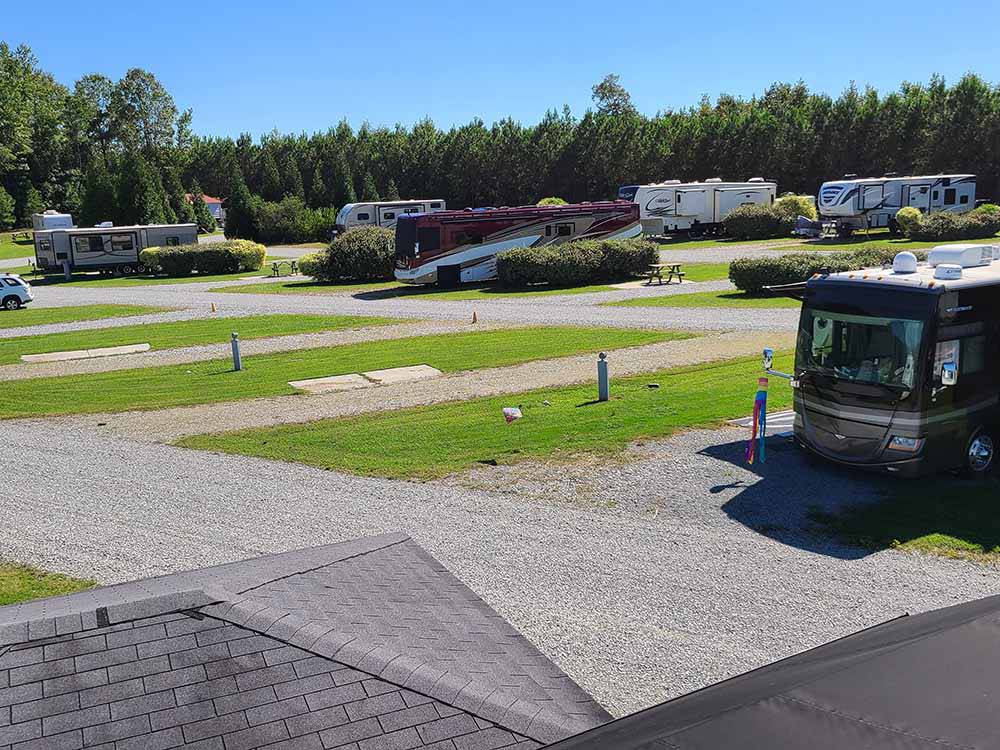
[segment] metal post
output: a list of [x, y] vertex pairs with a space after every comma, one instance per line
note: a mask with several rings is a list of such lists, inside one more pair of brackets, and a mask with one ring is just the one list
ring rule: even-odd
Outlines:
[[231, 339], [233, 366], [234, 371], [240, 371], [243, 369], [240, 351], [240, 344], [237, 332], [232, 332]]
[[599, 359], [597, 367], [598, 375], [598, 401], [609, 401], [609, 388], [608, 365], [606, 359], [606, 353], [599, 353]]

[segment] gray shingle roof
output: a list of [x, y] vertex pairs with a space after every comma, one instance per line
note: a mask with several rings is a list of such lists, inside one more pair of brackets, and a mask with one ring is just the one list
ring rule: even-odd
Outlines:
[[394, 534], [276, 555], [0, 608], [0, 750], [50, 748], [248, 750], [252, 748], [369, 750], [534, 748], [608, 721], [610, 715], [467, 587], [405, 535]]

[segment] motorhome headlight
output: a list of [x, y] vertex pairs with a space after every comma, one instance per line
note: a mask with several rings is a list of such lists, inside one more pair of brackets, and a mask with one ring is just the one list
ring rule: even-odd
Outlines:
[[920, 451], [924, 442], [924, 438], [917, 438], [897, 436], [893, 436], [889, 443], [889, 449], [912, 453], [916, 453]]

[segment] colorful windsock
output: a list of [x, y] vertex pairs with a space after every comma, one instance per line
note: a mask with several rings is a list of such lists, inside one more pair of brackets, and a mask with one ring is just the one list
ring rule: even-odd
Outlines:
[[760, 377], [758, 381], [758, 389], [755, 400], [753, 414], [752, 433], [746, 449], [746, 459], [749, 464], [753, 464], [758, 457], [762, 464], [766, 461], [765, 445], [766, 427], [766, 407], [769, 382], [767, 377]]

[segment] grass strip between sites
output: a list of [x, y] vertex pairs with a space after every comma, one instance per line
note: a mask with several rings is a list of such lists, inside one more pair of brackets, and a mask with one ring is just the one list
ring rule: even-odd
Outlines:
[[0, 260], [5, 260], [21, 258], [26, 258], [34, 256], [34, 244], [32, 239], [14, 241], [10, 233], [5, 233], [0, 236]]
[[67, 594], [91, 588], [97, 585], [94, 581], [74, 578], [63, 574], [47, 572], [29, 566], [14, 563], [0, 562], [0, 607], [37, 599]]
[[152, 286], [177, 284], [223, 282], [252, 278], [266, 277], [271, 275], [270, 263], [283, 258], [269, 256], [260, 270], [229, 274], [205, 275], [193, 274], [188, 276], [172, 277], [146, 274], [126, 276], [103, 276], [98, 273], [74, 273], [70, 281], [66, 281], [62, 275], [35, 276], [25, 273], [26, 280], [33, 286], [46, 286], [117, 287]]
[[1000, 495], [1000, 477], [978, 482], [961, 481], [943, 478], [920, 483], [903, 482], [888, 488], [884, 500], [849, 506], [835, 514], [814, 512], [813, 519], [846, 543], [874, 550], [890, 548], [935, 555], [993, 563], [1000, 562], [1000, 515], [996, 514], [997, 499]]
[[[661, 438], [682, 429], [715, 425], [723, 420], [751, 413], [761, 368], [758, 356], [678, 368], [611, 380], [611, 401], [597, 403], [595, 384], [537, 390], [524, 393], [300, 424], [184, 438], [180, 446], [291, 461], [343, 472], [397, 478], [433, 479], [484, 464], [508, 464], [523, 460], [569, 460], [584, 454], [615, 454], [640, 438]], [[791, 402], [791, 388], [783, 381], [774, 379], [769, 396], [769, 409], [787, 408]], [[524, 417], [508, 425], [502, 414], [503, 407], [520, 406]], [[778, 368], [791, 365], [789, 354], [778, 357]]]
[[723, 290], [719, 291], [697, 292], [686, 294], [675, 294], [652, 297], [638, 297], [626, 300], [604, 303], [610, 306], [663, 307], [679, 308], [684, 307], [715, 308], [781, 308], [796, 309], [801, 306], [800, 301], [785, 297], [759, 297], [748, 295], [744, 292]]
[[[102, 319], [143, 315], [168, 311], [171, 308], [134, 305], [96, 304], [92, 305], [40, 308], [25, 307], [15, 311], [0, 312], [0, 329], [25, 327]], [[0, 358], [7, 349], [9, 342], [17, 339], [0, 340]]]
[[529, 361], [689, 338], [693, 335], [681, 332], [571, 327], [532, 327], [422, 336], [243, 357], [244, 371], [234, 372], [228, 359], [100, 373], [9, 381], [0, 390], [0, 414], [3, 418], [152, 409], [299, 393], [287, 383], [290, 381], [413, 365], [426, 364], [447, 372], [509, 366]]
[[244, 340], [392, 324], [398, 321], [386, 318], [297, 314], [276, 314], [225, 318], [221, 317], [65, 332], [0, 340], [0, 364], [19, 363], [21, 355], [149, 343], [152, 349], [163, 349], [210, 344], [227, 344], [234, 330]]

